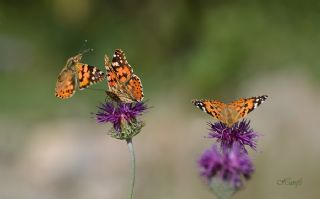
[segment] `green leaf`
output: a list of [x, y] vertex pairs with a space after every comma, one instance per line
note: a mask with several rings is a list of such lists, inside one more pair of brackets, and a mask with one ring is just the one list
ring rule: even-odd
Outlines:
[[211, 190], [213, 191], [216, 196], [220, 199], [227, 199], [231, 198], [231, 197], [237, 190], [229, 183], [224, 181], [217, 177], [213, 178], [212, 179], [210, 185]]

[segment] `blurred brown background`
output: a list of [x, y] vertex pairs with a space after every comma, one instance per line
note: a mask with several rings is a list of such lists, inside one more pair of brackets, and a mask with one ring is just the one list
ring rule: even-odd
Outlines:
[[[134, 140], [137, 162], [135, 199], [174, 199], [215, 198], [199, 176], [196, 162], [200, 154], [214, 142], [204, 138], [207, 132], [206, 122], [213, 119], [193, 106], [190, 101], [194, 98], [211, 98], [229, 102], [237, 98], [268, 94], [269, 98], [264, 104], [247, 117], [252, 119], [251, 126], [262, 135], [259, 140], [257, 152], [249, 151], [257, 170], [245, 188], [233, 197], [238, 199], [257, 198], [263, 199], [302, 198], [315, 199], [320, 197], [319, 123], [320, 103], [319, 85], [320, 67], [320, 6], [318, 1], [261, 0], [236, 2], [228, 1], [129, 1], [75, 0], [28, 0], [22, 1], [0, 0], [0, 128], [0, 199], [68, 199], [72, 198], [117, 199], [126, 198], [129, 182], [129, 156], [125, 142], [112, 139], [107, 134], [109, 126], [98, 125], [92, 117], [97, 105], [104, 100], [105, 81], [84, 91], [78, 91], [71, 99], [63, 101], [54, 96], [55, 81], [67, 58], [78, 53], [85, 40], [94, 51], [84, 57], [85, 62], [103, 68], [103, 57], [106, 52], [111, 56], [115, 48], [123, 49], [136, 74], [141, 77], [148, 105], [153, 107], [143, 117], [147, 125]], [[283, 178], [303, 179], [302, 185], [297, 187], [277, 184]]]

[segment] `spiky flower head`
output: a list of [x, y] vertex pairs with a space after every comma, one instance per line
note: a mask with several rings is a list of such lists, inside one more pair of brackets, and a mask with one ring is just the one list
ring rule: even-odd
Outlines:
[[111, 136], [118, 139], [127, 139], [131, 138], [139, 133], [141, 129], [144, 125], [144, 123], [138, 119], [138, 115], [140, 117], [147, 108], [147, 106], [142, 102], [132, 103], [128, 103], [107, 101], [107, 102], [102, 104], [98, 106], [99, 110], [96, 114], [96, 119], [98, 123], [112, 123], [113, 127], [110, 132]]
[[246, 145], [250, 147], [255, 150], [256, 148], [258, 134], [250, 128], [250, 121], [244, 120], [240, 121], [242, 122], [238, 122], [233, 125], [233, 126], [229, 128], [225, 124], [221, 122], [217, 122], [213, 124], [212, 123], [208, 123], [209, 127], [210, 126], [208, 138], [214, 138], [219, 143], [222, 150], [225, 151], [229, 150], [235, 144], [236, 144], [242, 149], [240, 150], [246, 151], [245, 146]]

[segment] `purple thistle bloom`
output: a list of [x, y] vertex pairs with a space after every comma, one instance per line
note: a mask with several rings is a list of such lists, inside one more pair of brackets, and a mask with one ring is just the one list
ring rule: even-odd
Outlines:
[[121, 124], [124, 122], [130, 122], [137, 119], [136, 118], [136, 117], [142, 115], [142, 114], [147, 108], [144, 104], [143, 102], [131, 103], [119, 103], [105, 102], [107, 103], [103, 104], [99, 107], [97, 107], [101, 110], [96, 114], [96, 119], [98, 123], [108, 123], [108, 122], [112, 123], [114, 128], [117, 132], [121, 132]]
[[200, 169], [200, 174], [208, 180], [209, 184], [213, 179], [213, 178], [217, 177], [230, 184], [236, 189], [240, 188], [242, 185], [242, 175], [245, 179], [249, 179], [254, 170], [253, 165], [249, 158], [247, 154], [243, 152], [238, 144], [234, 144], [230, 151], [220, 154], [217, 150], [214, 144], [211, 149], [205, 151], [201, 156], [198, 162]]
[[215, 146], [214, 144], [212, 147], [204, 152], [201, 156], [198, 162], [198, 164], [200, 168], [200, 172], [201, 176], [202, 176], [208, 179], [208, 180], [216, 174], [221, 168], [222, 163], [221, 160], [222, 160], [221, 157], [220, 153], [218, 152]]
[[234, 144], [231, 149], [227, 154], [226, 151], [222, 157], [222, 169], [220, 174], [223, 180], [231, 183], [235, 188], [240, 188], [242, 185], [242, 181], [241, 179], [242, 175], [245, 179], [249, 179], [254, 170], [253, 164], [246, 153], [244, 153], [240, 145], [236, 144]]
[[250, 121], [245, 120], [241, 120], [243, 121], [235, 123], [231, 128], [228, 127], [224, 124], [220, 122], [217, 122], [213, 124], [212, 123], [208, 123], [210, 127], [210, 132], [208, 138], [216, 138], [218, 143], [220, 141], [220, 145], [223, 151], [227, 151], [228, 150], [232, 147], [234, 143], [237, 143], [240, 147], [240, 148], [246, 152], [245, 145], [247, 145], [251, 147], [251, 148], [255, 150], [256, 149], [256, 145], [258, 134], [250, 128]]

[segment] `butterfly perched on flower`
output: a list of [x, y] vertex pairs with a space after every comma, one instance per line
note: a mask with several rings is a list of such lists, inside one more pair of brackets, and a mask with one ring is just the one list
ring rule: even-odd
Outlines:
[[55, 90], [55, 96], [62, 99], [66, 99], [72, 97], [78, 87], [81, 90], [86, 88], [95, 83], [102, 81], [105, 77], [104, 73], [96, 67], [85, 64], [80, 62], [82, 58], [83, 54], [91, 50], [92, 49], [88, 49], [81, 53], [69, 58], [65, 66], [60, 73], [57, 80]]
[[107, 72], [107, 81], [109, 90], [105, 92], [109, 97], [118, 102], [123, 102], [127, 103], [138, 102], [142, 101], [144, 96], [142, 84], [140, 79], [137, 75], [133, 74], [133, 70], [128, 62], [124, 53], [121, 49], [116, 49], [112, 59], [111, 64], [107, 55], [105, 55], [105, 65]]
[[225, 124], [229, 127], [230, 127], [234, 124], [240, 119], [244, 117], [256, 108], [266, 100], [268, 96], [267, 95], [263, 95], [261, 96], [254, 97], [243, 99], [245, 98], [241, 98], [232, 102], [228, 104], [226, 104], [217, 100], [192, 100], [192, 103], [199, 108], [210, 115], [217, 119], [221, 122]]

